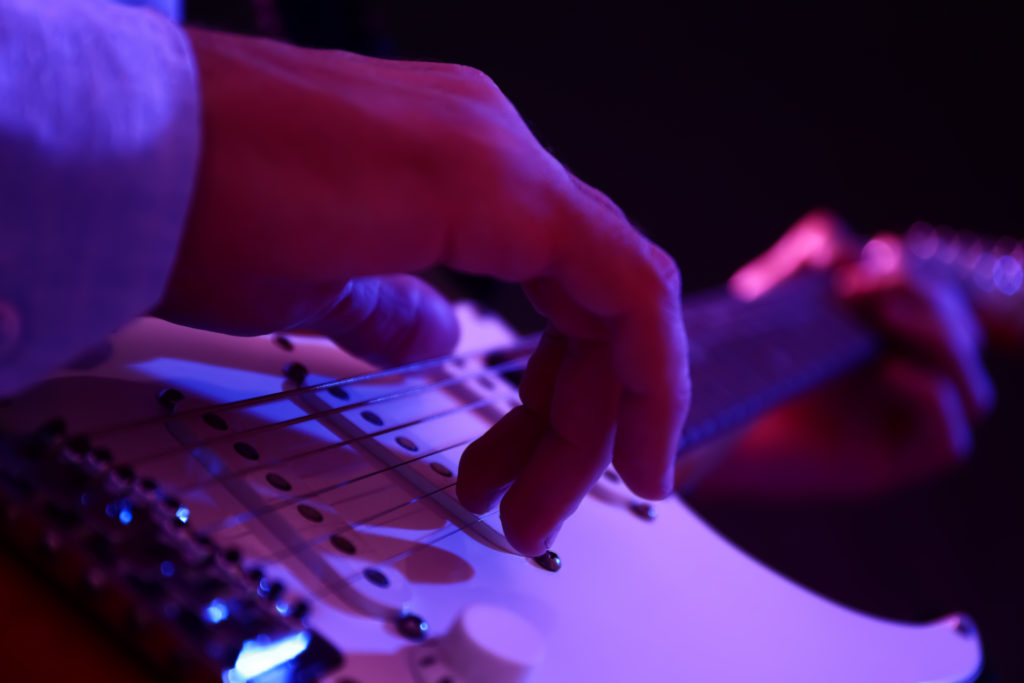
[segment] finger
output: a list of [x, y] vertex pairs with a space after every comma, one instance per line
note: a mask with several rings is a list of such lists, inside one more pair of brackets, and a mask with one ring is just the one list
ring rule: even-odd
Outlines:
[[513, 546], [527, 555], [539, 555], [549, 548], [560, 525], [576, 508], [583, 497], [610, 463], [618, 399], [608, 344], [570, 342], [558, 372], [552, 397], [549, 427], [502, 501], [501, 518], [506, 537]]
[[905, 408], [904, 413], [894, 415], [893, 436], [904, 441], [905, 447], [900, 451], [911, 455], [908, 459], [894, 463], [895, 473], [902, 480], [908, 475], [919, 476], [946, 469], [967, 456], [973, 446], [970, 422], [960, 392], [954, 382], [942, 373], [907, 360], [894, 358], [887, 361], [882, 368], [883, 381], [893, 395]]
[[569, 181], [547, 188], [559, 195], [548, 203], [527, 201], [512, 210], [500, 214], [500, 218], [520, 217], [513, 225], [498, 219], [488, 231], [462, 231], [449, 236], [445, 263], [455, 268], [531, 284], [531, 295], [550, 294], [548, 302], [557, 300], [560, 304], [547, 311], [556, 329], [573, 328], [572, 320], [599, 319], [609, 350], [614, 382], [595, 390], [606, 393], [614, 387], [625, 389], [632, 407], [615, 416], [623, 440], [635, 444], [629, 457], [658, 465], [639, 469], [626, 483], [643, 497], [661, 497], [670, 493], [672, 475], [667, 466], [673, 461], [689, 402], [690, 391], [686, 339], [681, 309], [681, 281], [674, 261], [625, 222], [620, 214], [581, 190], [576, 182]]
[[929, 295], [908, 296], [900, 292], [879, 295], [882, 300], [877, 309], [879, 322], [894, 336], [918, 351], [918, 355], [932, 364], [953, 379], [972, 418], [977, 419], [991, 410], [995, 395], [994, 386], [983, 363], [976, 345], [963, 338], [963, 312], [953, 312], [944, 304], [942, 292]]
[[504, 416], [487, 432], [467, 447], [460, 460], [456, 485], [456, 493], [461, 504], [473, 513], [482, 514], [492, 508], [505, 493], [514, 480], [520, 475], [531, 454], [535, 452], [548, 427], [547, 420], [536, 415], [524, 406], [518, 406]]
[[[658, 432], [643, 428], [650, 424], [672, 424], [682, 416], [668, 412], [678, 410], [678, 402], [658, 399], [650, 400], [646, 396], [626, 390], [622, 395], [616, 420], [620, 427], [614, 451], [616, 466], [625, 483], [638, 494], [650, 498], [661, 498], [668, 494], [674, 485], [675, 444], [678, 435], [670, 432]], [[583, 309], [567, 294], [557, 281], [546, 278], [528, 283], [526, 290], [536, 308], [560, 330], [578, 339], [598, 339], [607, 335], [608, 323]], [[680, 323], [672, 318], [672, 311], [666, 311], [667, 318], [663, 321], [651, 320], [650, 325], [666, 324], [670, 327]], [[645, 359], [635, 359], [628, 362], [635, 368]], [[672, 335], [671, 329], [665, 329], [663, 335]]]
[[[673, 318], [678, 311], [666, 311], [659, 318], [628, 326], [624, 334], [634, 336], [621, 350], [620, 368], [636, 367], [642, 369], [647, 378], [652, 378], [660, 369], [671, 377], [673, 373], [683, 374], [686, 378], [668, 387], [669, 392], [676, 390], [676, 394], [664, 394], [665, 388], [639, 385], [634, 382], [624, 382], [620, 400], [614, 448], [614, 461], [620, 477], [639, 496], [650, 499], [663, 499], [673, 491], [675, 484], [675, 463], [678, 452], [678, 445], [690, 399], [689, 366], [678, 366], [675, 358], [651, 353], [639, 357], [630, 354], [633, 348], [642, 348], [644, 335], [649, 335], [651, 329], [663, 328], [657, 332], [663, 337], [674, 339], [675, 347], [688, 354], [687, 340], [678, 334], [683, 324]], [[650, 425], [669, 425], [665, 429], [651, 430]]]
[[390, 366], [443, 355], [451, 351], [458, 337], [457, 323], [449, 302], [433, 288], [418, 278], [407, 275], [357, 278], [349, 281], [331, 308], [301, 325], [328, 336], [351, 353], [379, 365]]
[[727, 286], [733, 295], [743, 300], [752, 300], [760, 296], [805, 267], [824, 268], [854, 257], [857, 252], [856, 243], [844, 221], [832, 212], [820, 209], [808, 213], [799, 220], [774, 244], [767, 250], [737, 271], [730, 279]]
[[[687, 357], [688, 349], [681, 307], [681, 280], [672, 258], [635, 232], [632, 243], [610, 242], [607, 255], [592, 253], [567, 265], [561, 274], [560, 282], [565, 291], [584, 308], [603, 315], [610, 339], [611, 363], [615, 381], [598, 387], [598, 391], [622, 390], [619, 409], [615, 417], [617, 441], [630, 447], [619, 450], [624, 465], [621, 474], [625, 483], [638, 495], [648, 498], [663, 498], [671, 492], [674, 481], [674, 465], [679, 439], [689, 406], [691, 390]], [[557, 326], [562, 319], [556, 314], [553, 321]]]
[[491, 508], [501, 497], [515, 478], [519, 476], [529, 457], [537, 449], [541, 438], [548, 428], [548, 418], [555, 381], [565, 355], [566, 338], [549, 328], [542, 336], [526, 367], [520, 386], [520, 394], [524, 404], [504, 416], [486, 433], [466, 449], [460, 460], [456, 491], [461, 503], [471, 511], [481, 514]]
[[872, 239], [865, 248], [866, 257], [863, 261], [842, 271], [838, 280], [840, 294], [871, 316], [887, 335], [919, 358], [931, 364], [953, 379], [972, 418], [977, 419], [991, 410], [995, 399], [994, 385], [983, 363], [979, 350], [981, 331], [972, 309], [955, 286], [922, 273], [906, 260], [900, 243], [894, 236]]

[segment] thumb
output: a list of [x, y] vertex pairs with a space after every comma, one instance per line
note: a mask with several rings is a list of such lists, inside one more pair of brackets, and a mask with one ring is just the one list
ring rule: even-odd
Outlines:
[[333, 307], [303, 325], [330, 338], [354, 355], [381, 366], [397, 365], [446, 354], [451, 351], [458, 337], [458, 326], [450, 303], [438, 292], [420, 279], [410, 275], [388, 275], [384, 276], [357, 278], [349, 281]]

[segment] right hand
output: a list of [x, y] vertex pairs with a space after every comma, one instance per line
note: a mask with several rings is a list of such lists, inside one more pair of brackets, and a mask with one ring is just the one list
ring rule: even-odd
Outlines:
[[525, 554], [541, 554], [560, 525], [612, 460], [625, 481], [639, 495], [655, 499], [670, 494], [676, 447], [689, 402], [689, 382], [678, 273], [672, 258], [635, 231], [616, 204], [572, 175], [538, 143], [510, 103], [484, 74], [462, 66], [379, 60], [338, 51], [315, 51], [263, 40], [189, 29], [199, 68], [203, 105], [203, 151], [191, 215], [173, 274], [158, 314], [176, 322], [236, 334], [256, 334], [300, 326], [322, 332], [353, 352], [385, 365], [448, 352], [454, 340], [454, 322], [447, 302], [422, 282], [406, 275], [438, 264], [521, 284], [550, 325], [526, 371], [522, 391], [523, 403], [466, 452], [460, 470], [457, 495], [470, 510], [483, 511], [502, 497], [502, 522], [510, 543]]

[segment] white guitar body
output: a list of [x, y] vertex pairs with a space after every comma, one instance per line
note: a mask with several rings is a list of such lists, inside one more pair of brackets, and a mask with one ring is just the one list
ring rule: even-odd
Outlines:
[[[510, 406], [515, 391], [475, 356], [422, 369], [343, 384], [347, 400], [323, 391], [303, 393], [281, 371], [295, 361], [309, 369], [305, 387], [372, 370], [321, 339], [291, 335], [292, 350], [271, 337], [238, 339], [141, 319], [113, 337], [111, 354], [88, 369], [70, 370], [0, 408], [0, 427], [20, 433], [58, 415], [67, 421], [70, 433], [102, 433], [93, 442], [179, 498], [193, 525], [222, 545], [239, 549], [244, 567], [258, 566], [286, 587], [280, 601], [307, 600], [312, 606], [306, 622], [343, 652], [345, 663], [327, 681], [428, 683], [513, 680], [521, 673], [532, 683], [579, 681], [652, 681], [822, 683], [933, 683], [975, 680], [981, 661], [980, 640], [969, 620], [958, 616], [923, 625], [886, 621], [840, 607], [772, 573], [719, 536], [676, 499], [655, 503], [656, 519], [647, 520], [629, 510], [630, 494], [609, 480], [566, 523], [553, 548], [564, 563], [556, 573], [500, 548], [496, 515], [477, 523], [454, 503], [445, 468], [455, 471], [460, 447]], [[463, 351], [513, 339], [501, 322], [463, 308]], [[202, 419], [203, 408], [283, 392], [280, 399], [217, 411], [227, 429], [218, 429]], [[428, 638], [418, 643], [400, 634], [394, 619], [405, 612], [420, 616], [429, 625]], [[169, 386], [184, 394], [171, 419], [156, 397]], [[472, 621], [482, 605], [502, 608], [489, 626]], [[246, 458], [234, 446], [240, 441], [253, 449]], [[369, 409], [383, 424], [373, 425], [364, 414]], [[486, 403], [477, 409], [459, 409], [468, 402]], [[326, 413], [315, 419], [303, 418], [312, 410]], [[339, 549], [337, 535], [352, 545]]]

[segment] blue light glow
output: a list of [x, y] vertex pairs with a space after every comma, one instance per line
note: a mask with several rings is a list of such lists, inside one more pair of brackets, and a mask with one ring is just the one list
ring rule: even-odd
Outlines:
[[160, 566], [160, 573], [165, 577], [169, 578], [173, 576], [175, 572], [175, 568], [173, 563], [169, 561], [163, 561]]
[[228, 607], [218, 599], [213, 599], [207, 606], [204, 611], [206, 621], [215, 624], [223, 622], [229, 615]]
[[248, 641], [244, 643], [232, 669], [225, 671], [222, 678], [225, 683], [243, 683], [268, 672], [281, 665], [294, 659], [303, 653], [309, 645], [311, 638], [307, 632], [299, 632], [272, 642], [264, 636]]
[[125, 500], [119, 500], [108, 504], [105, 509], [106, 514], [117, 519], [121, 524], [126, 525], [130, 524], [133, 519], [133, 515], [129, 501]]
[[283, 615], [287, 615], [289, 609], [287, 604], [283, 602], [279, 602], [275, 604], [275, 608], [279, 613]]
[[189, 519], [190, 515], [190, 510], [186, 507], [182, 506], [177, 509], [175, 513], [176, 518], [183, 524], [187, 523]]

